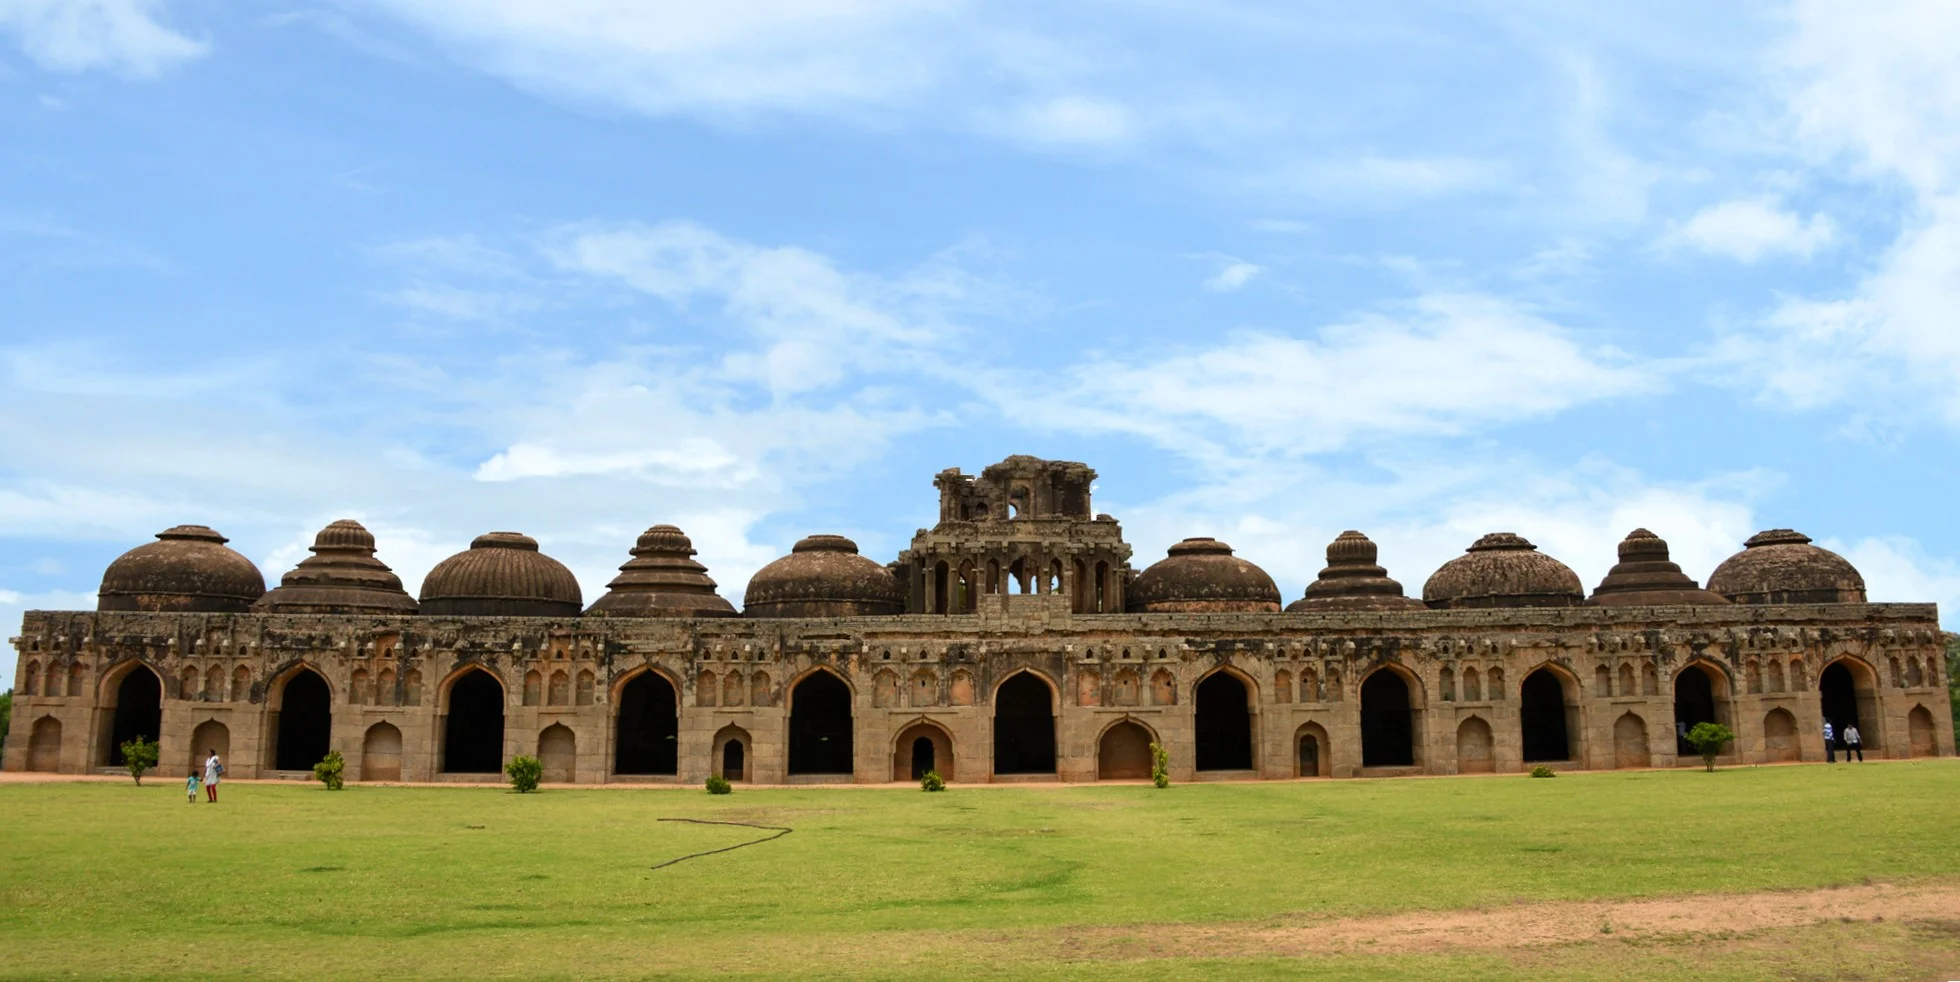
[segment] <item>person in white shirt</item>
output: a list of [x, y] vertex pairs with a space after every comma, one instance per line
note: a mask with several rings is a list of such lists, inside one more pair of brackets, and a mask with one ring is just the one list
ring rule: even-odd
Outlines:
[[203, 781], [207, 796], [208, 803], [216, 803], [218, 786], [225, 769], [214, 747], [209, 752], [204, 768]]
[[1836, 763], [1835, 751], [1836, 747], [1834, 729], [1832, 724], [1827, 718], [1823, 724], [1822, 736], [1826, 746], [1827, 762]]
[[1861, 740], [1861, 736], [1855, 724], [1849, 724], [1842, 730], [1842, 738], [1845, 745], [1845, 758], [1848, 763], [1853, 754], [1857, 755], [1858, 762], [1863, 762]]

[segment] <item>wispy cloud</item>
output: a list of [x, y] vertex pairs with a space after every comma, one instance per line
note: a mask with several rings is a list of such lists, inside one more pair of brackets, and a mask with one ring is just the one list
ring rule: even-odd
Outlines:
[[26, 56], [46, 70], [69, 73], [104, 70], [134, 77], [150, 77], [209, 52], [209, 41], [194, 39], [165, 26], [158, 18], [162, 0], [5, 0], [0, 3], [0, 31], [12, 35]]
[[1778, 253], [1805, 260], [1836, 241], [1838, 229], [1831, 217], [1820, 213], [1806, 217], [1786, 208], [1775, 198], [1748, 198], [1722, 202], [1705, 207], [1661, 238], [1660, 245], [1664, 250], [1688, 250], [1750, 263]]

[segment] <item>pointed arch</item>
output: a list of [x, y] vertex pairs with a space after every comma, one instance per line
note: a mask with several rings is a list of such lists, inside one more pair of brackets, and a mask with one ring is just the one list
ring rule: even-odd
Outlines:
[[916, 717], [897, 730], [891, 746], [892, 780], [896, 782], [920, 780], [927, 771], [936, 771], [949, 782], [956, 778], [957, 768], [952, 735], [945, 727], [924, 717]]
[[1252, 679], [1232, 666], [1220, 666], [1202, 676], [1193, 689], [1195, 736], [1195, 768], [1200, 771], [1253, 769], [1257, 763], [1253, 731], [1256, 714], [1257, 691]]
[[1694, 658], [1675, 672], [1672, 681], [1677, 759], [1684, 761], [1695, 760], [1699, 756], [1686, 739], [1686, 733], [1701, 721], [1733, 726], [1730, 709], [1732, 688], [1729, 673], [1721, 666], [1704, 658]]
[[1924, 705], [1916, 705], [1908, 712], [1907, 721], [1909, 751], [1912, 757], [1937, 757], [1940, 753], [1937, 729], [1932, 715]]
[[788, 746], [788, 770], [791, 775], [846, 775], [854, 773], [854, 689], [842, 675], [827, 666], [817, 666], [805, 672], [787, 687], [789, 735]]
[[473, 662], [457, 667], [438, 686], [437, 699], [441, 712], [443, 737], [441, 770], [446, 773], [496, 774], [502, 772], [507, 691], [504, 680], [488, 666]]
[[1763, 726], [1765, 749], [1765, 759], [1770, 762], [1786, 762], [1800, 760], [1800, 747], [1796, 720], [1793, 714], [1785, 708], [1778, 707], [1769, 711], [1764, 717]]
[[1456, 743], [1457, 773], [1492, 773], [1495, 769], [1493, 733], [1488, 722], [1479, 716], [1472, 715], [1462, 720], [1457, 728]]
[[361, 781], [400, 781], [402, 777], [402, 760], [403, 740], [401, 731], [391, 723], [382, 721], [371, 725], [363, 735], [363, 740], [360, 777]]
[[218, 754], [221, 760], [230, 760], [229, 729], [225, 724], [214, 719], [207, 719], [196, 727], [192, 734], [186, 762], [189, 771], [201, 771], [204, 760], [212, 753]]
[[1580, 686], [1576, 675], [1562, 665], [1547, 660], [1526, 673], [1519, 686], [1519, 714], [1524, 761], [1528, 763], [1551, 761], [1580, 761], [1584, 759], [1580, 744], [1582, 733]]
[[1043, 673], [1033, 669], [1023, 668], [1007, 674], [995, 687], [990, 702], [993, 707], [994, 774], [1053, 774], [1057, 769], [1056, 724], [1059, 708], [1059, 687]]
[[1363, 767], [1413, 766], [1418, 762], [1420, 743], [1416, 736], [1421, 721], [1420, 683], [1404, 667], [1391, 663], [1381, 665], [1362, 677], [1360, 689], [1360, 707]]
[[729, 724], [721, 728], [714, 736], [711, 749], [711, 770], [713, 774], [731, 782], [745, 782], [752, 779], [753, 741], [747, 731], [740, 726]]
[[104, 742], [103, 759], [106, 764], [118, 767], [124, 763], [120, 745], [139, 736], [158, 741], [161, 732], [163, 675], [142, 659], [129, 659], [106, 672], [101, 680], [98, 697], [99, 730]]
[[576, 779], [577, 740], [574, 731], [562, 723], [554, 723], [541, 731], [538, 737], [536, 754], [542, 767], [540, 781], [552, 783], [574, 783]]
[[[643, 665], [622, 675], [614, 684], [613, 706], [614, 748], [613, 773], [625, 775], [677, 775], [679, 734], [682, 709], [679, 685], [673, 676], [661, 669]], [[697, 678], [697, 686], [708, 685]]]
[[27, 759], [27, 770], [32, 772], [53, 773], [59, 772], [63, 729], [62, 722], [51, 714], [35, 720], [30, 731]]
[[268, 680], [266, 695], [268, 709], [267, 730], [273, 737], [266, 762], [273, 770], [308, 771], [326, 755], [331, 745], [334, 693], [323, 672], [311, 662], [302, 660], [287, 666]]
[[1099, 780], [1126, 780], [1149, 779], [1153, 764], [1150, 746], [1160, 741], [1154, 729], [1142, 720], [1127, 715], [1106, 726], [1097, 737]]
[[1831, 723], [1838, 735], [1851, 725], [1859, 728], [1863, 749], [1874, 750], [1881, 746], [1879, 720], [1878, 690], [1880, 675], [1872, 664], [1854, 656], [1844, 655], [1824, 664], [1818, 675], [1821, 718]]
[[1623, 714], [1616, 720], [1613, 732], [1614, 736], [1615, 768], [1643, 768], [1651, 766], [1651, 756], [1647, 722], [1639, 715], [1630, 711]]
[[1295, 777], [1332, 777], [1332, 761], [1331, 746], [1327, 732], [1319, 723], [1310, 722], [1300, 725], [1296, 730], [1293, 738]]

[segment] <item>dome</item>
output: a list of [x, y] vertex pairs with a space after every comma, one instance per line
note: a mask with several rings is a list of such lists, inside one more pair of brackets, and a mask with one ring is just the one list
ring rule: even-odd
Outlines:
[[1833, 552], [1811, 544], [1811, 538], [1789, 529], [1764, 530], [1746, 541], [1746, 549], [1723, 562], [1709, 577], [1708, 588], [1739, 604], [1818, 603], [1866, 603], [1866, 590], [1863, 578], [1851, 563]]
[[581, 590], [568, 568], [539, 551], [536, 539], [514, 532], [491, 532], [475, 538], [468, 550], [445, 559], [430, 570], [423, 582], [420, 597], [422, 614], [442, 616], [578, 616], [582, 606]]
[[1386, 576], [1386, 570], [1377, 564], [1378, 547], [1361, 532], [1350, 530], [1342, 533], [1328, 545], [1326, 552], [1327, 566], [1306, 589], [1304, 597], [1287, 606], [1286, 610], [1292, 612], [1423, 609], [1425, 605], [1417, 599], [1405, 596], [1402, 584]]
[[414, 614], [418, 608], [415, 599], [406, 593], [398, 576], [375, 557], [375, 537], [358, 522], [347, 518], [330, 523], [317, 534], [309, 556], [283, 577], [280, 586], [267, 593], [253, 606], [255, 610], [280, 613], [347, 614]]
[[1188, 538], [1168, 548], [1168, 556], [1140, 572], [1129, 591], [1129, 609], [1134, 612], [1279, 612], [1281, 596], [1271, 577], [1253, 563], [1234, 556], [1231, 546], [1212, 538]]
[[696, 552], [690, 540], [676, 525], [655, 525], [640, 536], [630, 554], [634, 557], [620, 568], [620, 574], [608, 584], [608, 590], [586, 613], [641, 617], [723, 617], [737, 614], [732, 605], [716, 593], [716, 583], [706, 575], [706, 567], [691, 558]]
[[844, 536], [820, 534], [797, 541], [790, 555], [770, 563], [754, 574], [746, 589], [743, 615], [754, 617], [836, 617], [897, 614], [904, 612], [903, 596], [897, 579], [888, 568], [858, 554], [857, 544]]
[[1477, 540], [1464, 554], [1446, 563], [1431, 576], [1424, 586], [1423, 601], [1435, 609], [1461, 609], [1506, 607], [1553, 607], [1581, 605], [1585, 589], [1575, 573], [1561, 562], [1538, 551], [1531, 542], [1513, 533], [1492, 533]]
[[130, 550], [112, 562], [104, 572], [98, 596], [98, 611], [206, 612], [245, 612], [266, 592], [262, 574], [248, 558], [224, 545], [228, 539], [212, 529], [201, 525], [179, 525], [156, 535], [157, 541]]
[[1619, 563], [1610, 570], [1595, 590], [1589, 604], [1614, 606], [1631, 605], [1723, 604], [1729, 602], [1719, 595], [1703, 589], [1670, 560], [1667, 542], [1648, 530], [1640, 528], [1632, 531], [1618, 546]]

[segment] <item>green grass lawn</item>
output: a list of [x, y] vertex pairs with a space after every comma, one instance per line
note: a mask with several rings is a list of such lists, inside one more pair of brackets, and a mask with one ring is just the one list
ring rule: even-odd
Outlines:
[[[1780, 937], [1659, 945], [1601, 943], [1506, 954], [1355, 955], [1214, 962], [1177, 957], [1066, 956], [1072, 930], [1133, 926], [1143, 954], [1153, 925], [1262, 922], [1553, 900], [1761, 890], [1877, 881], [1960, 883], [1953, 808], [1960, 799], [1960, 761], [1914, 763], [1492, 778], [1056, 788], [742, 790], [722, 798], [687, 789], [557, 790], [522, 796], [487, 787], [451, 789], [226, 785], [221, 805], [185, 805], [180, 783], [0, 785], [8, 836], [0, 866], [0, 977], [384, 977], [650, 977], [710, 974], [847, 978], [1587, 977], [1893, 977], [1960, 954], [1960, 937], [1905, 925], [1837, 925]], [[663, 860], [760, 836], [749, 829], [656, 822], [663, 817], [747, 821], [796, 829], [778, 841], [652, 870]]]

